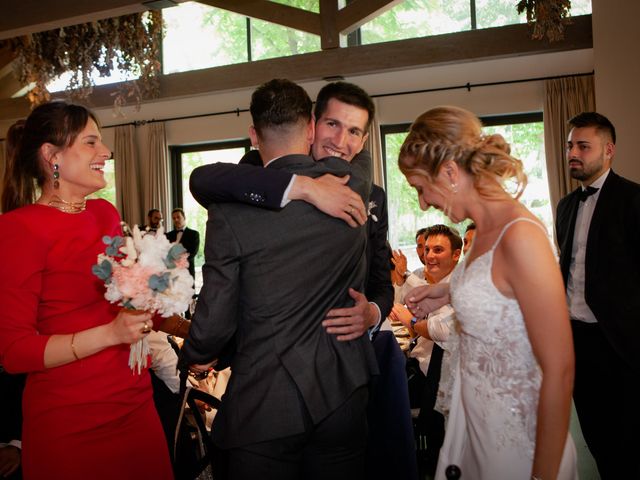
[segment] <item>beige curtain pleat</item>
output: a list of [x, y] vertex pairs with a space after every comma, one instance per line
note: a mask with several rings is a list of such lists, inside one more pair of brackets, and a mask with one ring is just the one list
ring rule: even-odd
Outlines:
[[148, 156], [143, 164], [143, 194], [145, 210], [145, 215], [148, 210], [152, 208], [156, 208], [160, 210], [163, 216], [164, 220], [165, 231], [171, 230], [172, 226], [170, 215], [170, 185], [168, 151], [165, 132], [165, 126], [164, 122], [159, 122], [146, 125], [147, 137], [147, 149], [146, 153]]
[[121, 126], [115, 127], [114, 152], [116, 189], [116, 206], [123, 220], [127, 222], [130, 226], [143, 223], [143, 214], [141, 198], [141, 187], [135, 138], [135, 127], [132, 125]]
[[586, 111], [595, 111], [595, 95], [593, 74], [588, 76], [570, 77], [549, 80], [545, 82], [544, 128], [546, 159], [552, 209], [555, 217], [555, 208], [559, 200], [577, 187], [579, 183], [570, 177], [565, 158], [565, 151], [568, 134], [570, 130], [567, 123], [573, 116]]
[[381, 141], [380, 126], [376, 118], [375, 117], [371, 123], [368, 131], [369, 135], [364, 148], [370, 152], [372, 159], [372, 165], [373, 183], [383, 188], [384, 188], [384, 167], [381, 147], [382, 143]]

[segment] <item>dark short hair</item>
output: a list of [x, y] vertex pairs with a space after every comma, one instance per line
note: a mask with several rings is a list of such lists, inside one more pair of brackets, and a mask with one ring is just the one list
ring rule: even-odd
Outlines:
[[150, 218], [152, 214], [156, 212], [160, 212], [160, 210], [156, 208], [153, 208], [149, 210], [147, 214], [147, 217]]
[[425, 234], [427, 228], [420, 228], [420, 229], [416, 231], [415, 237], [416, 241], [417, 241], [420, 236]]
[[573, 128], [595, 127], [599, 133], [605, 133], [610, 136], [613, 144], [616, 144], [616, 135], [615, 128], [608, 118], [596, 112], [582, 112], [571, 119], [568, 123]]
[[465, 235], [468, 231], [475, 230], [476, 230], [476, 224], [472, 222], [473, 223], [468, 224], [465, 230]]
[[339, 81], [330, 83], [324, 86], [317, 95], [314, 113], [316, 121], [320, 119], [326, 110], [331, 99], [335, 99], [341, 102], [366, 110], [368, 114], [366, 129], [368, 129], [375, 116], [375, 106], [372, 99], [367, 92], [360, 87], [351, 83]]
[[251, 98], [250, 110], [254, 127], [259, 136], [266, 129], [291, 126], [302, 120], [309, 122], [311, 118], [312, 103], [307, 93], [302, 87], [287, 79], [274, 79], [263, 84], [254, 91]]
[[181, 213], [184, 218], [186, 218], [185, 212], [184, 212], [183, 208], [179, 207], [177, 207], [173, 209], [171, 213], [172, 215], [177, 212]]
[[442, 224], [437, 224], [427, 228], [424, 234], [426, 240], [430, 236], [443, 235], [449, 238], [453, 251], [461, 249], [463, 244], [462, 239], [456, 230], [452, 227]]

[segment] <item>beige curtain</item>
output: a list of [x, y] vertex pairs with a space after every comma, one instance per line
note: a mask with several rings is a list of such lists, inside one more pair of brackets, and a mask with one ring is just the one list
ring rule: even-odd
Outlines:
[[133, 124], [115, 127], [114, 151], [116, 190], [116, 205], [120, 213], [123, 220], [127, 222], [130, 226], [143, 223], [143, 216], [141, 192], [141, 186], [135, 137], [135, 128]]
[[555, 208], [559, 200], [578, 186], [578, 182], [570, 177], [565, 158], [565, 148], [569, 131], [567, 123], [573, 116], [585, 111], [595, 111], [594, 79], [592, 74], [587, 76], [569, 77], [545, 81], [544, 130], [546, 159], [552, 209], [555, 216]]
[[[369, 135], [364, 147], [371, 153], [372, 159], [372, 163], [373, 183], [383, 188], [384, 188], [384, 167], [381, 146], [382, 146], [379, 122], [374, 118], [370, 125], [368, 133]], [[376, 103], [376, 110], [378, 107]]]
[[152, 208], [156, 208], [160, 210], [163, 215], [165, 228], [167, 231], [172, 229], [172, 225], [170, 215], [170, 182], [168, 152], [165, 133], [165, 126], [164, 122], [158, 122], [149, 124], [141, 128], [141, 132], [146, 130], [147, 140], [146, 144], [147, 148], [145, 153], [147, 157], [142, 165], [143, 180], [142, 185], [145, 213]]

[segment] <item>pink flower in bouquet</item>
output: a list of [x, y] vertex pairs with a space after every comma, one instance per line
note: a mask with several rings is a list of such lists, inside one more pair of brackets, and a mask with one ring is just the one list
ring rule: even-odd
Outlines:
[[144, 267], [138, 263], [136, 263], [128, 267], [125, 267], [118, 264], [113, 265], [113, 280], [117, 286], [123, 297], [133, 299], [147, 297], [151, 296], [151, 291], [148, 285], [149, 277], [154, 273], [151, 269]]

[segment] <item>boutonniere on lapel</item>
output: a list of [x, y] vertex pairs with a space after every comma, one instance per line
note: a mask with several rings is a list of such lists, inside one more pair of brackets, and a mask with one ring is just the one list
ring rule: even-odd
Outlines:
[[370, 201], [368, 204], [368, 206], [367, 215], [373, 219], [373, 221], [377, 222], [378, 220], [377, 216], [376, 215], [372, 213], [373, 209], [377, 207], [377, 205], [375, 201]]

